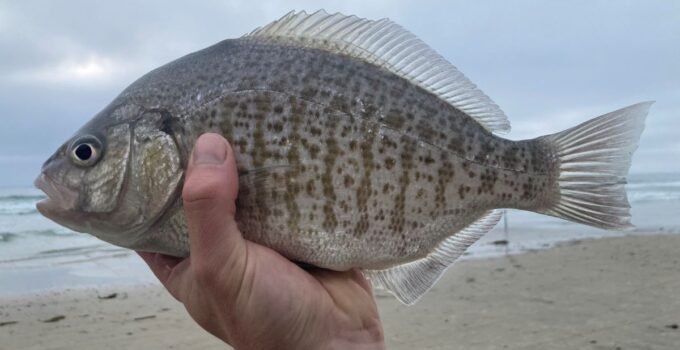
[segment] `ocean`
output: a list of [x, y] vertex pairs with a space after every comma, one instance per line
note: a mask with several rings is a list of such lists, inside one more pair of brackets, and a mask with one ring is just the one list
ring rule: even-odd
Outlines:
[[[32, 188], [0, 188], [0, 295], [17, 294], [53, 289], [88, 287], [107, 285], [133, 285], [155, 283], [154, 277], [138, 256], [134, 252], [105, 243], [91, 236], [70, 231], [42, 217], [35, 209], [35, 203], [45, 197], [39, 190]], [[513, 210], [508, 210], [503, 220], [490, 232], [468, 250], [465, 258], [477, 258], [520, 253], [528, 251], [547, 248], [563, 242], [593, 238], [634, 234], [639, 235], [659, 233], [680, 234], [680, 174], [634, 174], [629, 177], [628, 194], [632, 207], [633, 222], [636, 228], [625, 232], [609, 231], [593, 228], [538, 214]]]

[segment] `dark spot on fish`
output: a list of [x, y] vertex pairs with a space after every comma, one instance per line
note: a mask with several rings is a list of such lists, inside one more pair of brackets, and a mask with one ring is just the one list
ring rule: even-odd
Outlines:
[[354, 183], [354, 178], [351, 176], [347, 174], [344, 177], [344, 184], [346, 188], [347, 188], [351, 187]]
[[318, 137], [319, 136], [322, 134], [322, 130], [320, 128], [314, 127], [312, 126], [310, 129], [310, 133], [314, 136]]
[[314, 144], [310, 144], [308, 148], [309, 148], [310, 157], [315, 160], [320, 152], [320, 148], [318, 145]]
[[396, 163], [395, 159], [390, 157], [387, 157], [385, 160], [385, 165], [386, 169], [391, 170], [394, 166]]
[[306, 193], [310, 196], [314, 196], [316, 188], [315, 185], [315, 181], [313, 180], [308, 180], [307, 184], [306, 185]]
[[391, 109], [386, 115], [384, 120], [387, 125], [396, 129], [401, 129], [406, 121], [399, 110]]

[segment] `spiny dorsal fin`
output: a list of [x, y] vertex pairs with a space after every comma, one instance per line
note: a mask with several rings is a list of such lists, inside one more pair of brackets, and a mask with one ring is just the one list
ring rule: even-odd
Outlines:
[[[394, 295], [403, 303], [409, 305], [413, 304], [423, 295], [440, 279], [443, 274], [465, 251], [471, 245], [495, 226], [502, 216], [502, 210], [492, 210], [467, 227], [444, 240], [426, 257], [404, 264], [383, 270], [365, 270], [364, 274], [370, 279], [374, 287], [387, 290]], [[449, 217], [434, 223], [433, 230], [440, 230], [451, 224]], [[417, 234], [426, 234], [424, 231]]]
[[265, 26], [256, 29], [245, 37], [292, 42], [297, 45], [316, 48], [356, 57], [388, 70], [412, 82], [443, 99], [456, 108], [468, 114], [490, 131], [501, 132], [509, 131], [510, 124], [507, 118], [496, 104], [450, 63], [414, 35], [389, 19], [369, 20], [337, 13], [332, 15], [321, 10], [311, 14], [292, 11], [280, 19]]

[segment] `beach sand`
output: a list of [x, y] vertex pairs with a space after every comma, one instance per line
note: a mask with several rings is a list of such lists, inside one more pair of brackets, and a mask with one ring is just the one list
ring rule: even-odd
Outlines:
[[[548, 250], [491, 259], [469, 259], [457, 263], [434, 288], [416, 306], [406, 307], [380, 293], [378, 299], [389, 349], [591, 349], [595, 350], [662, 349], [679, 349], [680, 342], [680, 235], [650, 235], [577, 241]], [[180, 305], [158, 286], [88, 290], [71, 290], [19, 297], [0, 298], [0, 349], [224, 349], [223, 345], [193, 323]]]

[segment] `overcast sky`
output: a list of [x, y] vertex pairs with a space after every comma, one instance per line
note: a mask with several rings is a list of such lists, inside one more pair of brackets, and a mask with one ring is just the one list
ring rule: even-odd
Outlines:
[[0, 170], [0, 186], [30, 185], [44, 159], [77, 129], [107, 104], [125, 87], [147, 71], [181, 56], [227, 38], [237, 37], [269, 22], [294, 9], [314, 11], [320, 8], [376, 19], [388, 17], [415, 33], [460, 69], [505, 111], [513, 124], [509, 138], [520, 139], [558, 131], [593, 117], [640, 101], [655, 100], [641, 143], [633, 162], [632, 172], [680, 172], [680, 1], [397, 1], [393, 0], [327, 1], [251, 1], [232, 0], [210, 1], [20, 1], [0, 0]]

